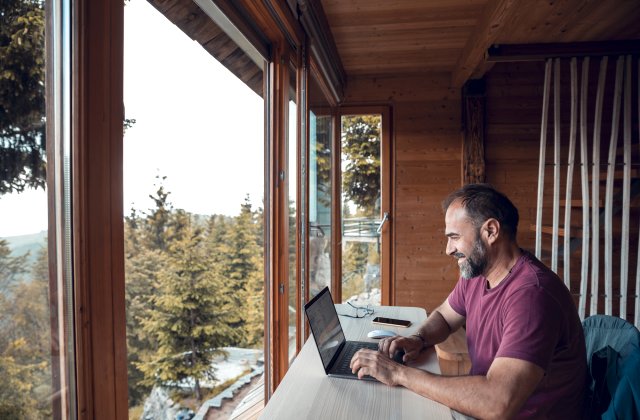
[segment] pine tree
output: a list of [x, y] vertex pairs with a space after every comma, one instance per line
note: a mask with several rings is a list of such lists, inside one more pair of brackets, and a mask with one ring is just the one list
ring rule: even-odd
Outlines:
[[223, 246], [219, 247], [218, 252], [222, 252], [219, 262], [223, 274], [229, 283], [231, 299], [234, 306], [238, 310], [239, 321], [233, 325], [242, 331], [242, 339], [238, 344], [245, 346], [253, 346], [261, 344], [264, 333], [263, 328], [263, 300], [264, 288], [263, 284], [262, 251], [258, 244], [258, 237], [259, 225], [256, 220], [249, 197], [247, 196], [239, 214], [225, 232]]
[[167, 176], [156, 176], [159, 182], [155, 195], [148, 195], [155, 202], [155, 208], [151, 208], [144, 221], [144, 225], [142, 240], [145, 247], [149, 249], [166, 250], [168, 242], [167, 231], [170, 222], [171, 214], [173, 207], [168, 199], [170, 192], [165, 191], [163, 183]]
[[138, 365], [146, 355], [155, 354], [158, 345], [154, 337], [144, 331], [142, 321], [147, 318], [150, 311], [153, 307], [152, 297], [156, 294], [155, 288], [157, 284], [158, 271], [167, 263], [161, 251], [141, 248], [132, 256], [128, 256], [125, 262], [126, 283], [125, 294], [126, 304], [127, 342], [129, 402], [129, 406], [135, 406], [140, 404], [151, 389], [150, 385], [144, 381], [144, 373], [140, 370]]
[[30, 273], [30, 278], [26, 281], [12, 284], [9, 289], [9, 294], [0, 294], [0, 312], [2, 319], [0, 326], [0, 375], [3, 379], [0, 383], [0, 418], [46, 418], [51, 416], [51, 407], [48, 401], [51, 391], [50, 351], [51, 347], [50, 338], [51, 330], [49, 314], [48, 287], [48, 261], [45, 247], [39, 253]]
[[27, 272], [27, 260], [29, 256], [29, 252], [19, 257], [11, 257], [11, 250], [7, 241], [3, 239], [0, 239], [0, 294], [5, 295], [9, 294], [17, 280], [21, 277], [20, 276]]
[[243, 344], [248, 346], [259, 347], [263, 346], [264, 336], [264, 289], [263, 242], [263, 216], [261, 207], [256, 211], [252, 211], [248, 195], [238, 218], [238, 224], [246, 229], [248, 233], [248, 241], [245, 243], [247, 254], [250, 255], [248, 269], [246, 273], [246, 278], [245, 293], [247, 297], [245, 315], [245, 323]]
[[10, 192], [20, 192], [27, 188], [45, 188], [45, 92], [44, 86], [45, 72], [45, 23], [44, 2], [40, 0], [3, 0], [0, 4], [0, 165], [0, 195]]
[[168, 248], [168, 263], [158, 275], [156, 293], [152, 298], [154, 307], [148, 312], [148, 317], [142, 321], [144, 330], [158, 342], [157, 353], [147, 356], [139, 366], [144, 373], [146, 381], [151, 384], [175, 385], [190, 378], [194, 380], [194, 391], [198, 400], [202, 398], [200, 383], [202, 378], [215, 379], [214, 373], [211, 368], [213, 358], [222, 353], [221, 348], [230, 344], [237, 339], [237, 333], [230, 325], [230, 309], [224, 282], [215, 268], [207, 264], [201, 231], [189, 223], [184, 228], [182, 239], [172, 242]]

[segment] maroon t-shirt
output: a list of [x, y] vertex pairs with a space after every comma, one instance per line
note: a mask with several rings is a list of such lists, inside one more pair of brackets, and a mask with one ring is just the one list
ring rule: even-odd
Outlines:
[[466, 330], [469, 353], [472, 365], [470, 375], [486, 375], [494, 359], [498, 357], [506, 357], [524, 360], [540, 366], [545, 372], [544, 378], [520, 411], [518, 417], [526, 417], [568, 419], [579, 418], [581, 414], [586, 371], [586, 354], [583, 330], [571, 295], [559, 277], [529, 253], [524, 252], [504, 280], [493, 289], [488, 289], [486, 277], [480, 276], [465, 280], [461, 278], [448, 298], [449, 305], [458, 313], [466, 318]]

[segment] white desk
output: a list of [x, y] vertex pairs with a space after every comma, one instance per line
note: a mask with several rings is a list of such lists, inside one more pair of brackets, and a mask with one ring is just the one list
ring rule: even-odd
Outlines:
[[[380, 383], [329, 377], [325, 373], [315, 344], [311, 335], [292, 364], [284, 378], [262, 413], [261, 419], [326, 419], [330, 420], [387, 419], [452, 419], [452, 414], [448, 407], [418, 395], [402, 387], [390, 387]], [[378, 342], [365, 335], [373, 329], [390, 329], [402, 335], [409, 335], [415, 333], [418, 327], [426, 318], [426, 312], [423, 308], [403, 307], [374, 307], [375, 313], [364, 318], [357, 319], [339, 316], [347, 340]], [[420, 361], [410, 365], [435, 373], [440, 373], [437, 356], [431, 347]], [[412, 320], [412, 325], [408, 328], [402, 328], [376, 325], [371, 322], [375, 316], [380, 316]], [[338, 314], [345, 313], [351, 314], [355, 311], [347, 305], [338, 304], [336, 307]]]

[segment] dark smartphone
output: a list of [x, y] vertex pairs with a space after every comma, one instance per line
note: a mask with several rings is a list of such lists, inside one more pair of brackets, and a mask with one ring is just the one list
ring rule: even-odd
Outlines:
[[409, 327], [411, 324], [411, 322], [407, 320], [396, 319], [392, 318], [380, 317], [376, 317], [371, 321], [375, 324], [378, 324], [394, 326], [401, 327]]

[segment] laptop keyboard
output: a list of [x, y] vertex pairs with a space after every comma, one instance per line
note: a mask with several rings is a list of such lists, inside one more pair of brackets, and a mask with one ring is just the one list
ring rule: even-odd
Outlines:
[[333, 370], [334, 373], [343, 374], [348, 374], [353, 375], [353, 374], [350, 368], [350, 362], [356, 352], [362, 348], [365, 348], [378, 351], [378, 344], [376, 343], [361, 342], [355, 343], [351, 342], [347, 342], [346, 347], [339, 362]]

